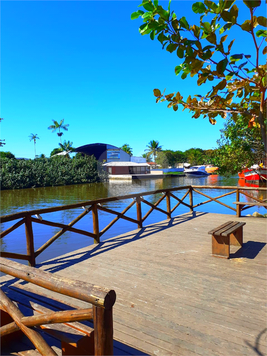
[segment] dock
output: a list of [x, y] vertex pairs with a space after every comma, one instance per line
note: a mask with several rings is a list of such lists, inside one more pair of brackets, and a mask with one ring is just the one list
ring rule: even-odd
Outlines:
[[[92, 245], [55, 258], [36, 266], [41, 269], [61, 276], [88, 282], [101, 286], [116, 290], [117, 298], [114, 308], [114, 355], [197, 356], [236, 356], [267, 355], [267, 307], [266, 303], [267, 289], [267, 220], [263, 218], [239, 217], [232, 215], [190, 212], [185, 214], [114, 237], [97, 245]], [[230, 260], [211, 256], [211, 236], [207, 232], [229, 220], [244, 222], [244, 244], [242, 248], [231, 246]], [[9, 283], [8, 279], [13, 277], [2, 276], [0, 280], [2, 284]], [[33, 290], [40, 288], [35, 286], [28, 287]]]

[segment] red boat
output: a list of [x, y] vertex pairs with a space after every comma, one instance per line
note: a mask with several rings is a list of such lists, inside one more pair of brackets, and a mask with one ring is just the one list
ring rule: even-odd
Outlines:
[[238, 173], [239, 178], [243, 178], [247, 181], [263, 182], [267, 183], [267, 168], [265, 165], [261, 164], [257, 165], [254, 165], [249, 168], [246, 168], [241, 171], [243, 172]]

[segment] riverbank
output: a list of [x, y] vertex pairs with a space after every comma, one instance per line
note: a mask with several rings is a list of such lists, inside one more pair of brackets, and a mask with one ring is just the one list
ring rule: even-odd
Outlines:
[[67, 158], [69, 157], [56, 156], [58, 157], [46, 158], [40, 158], [32, 160], [23, 160], [2, 158], [1, 163], [1, 173], [0, 178], [1, 190], [34, 188], [41, 187], [60, 186], [78, 184], [98, 182], [107, 178], [106, 172], [102, 168], [93, 156]]

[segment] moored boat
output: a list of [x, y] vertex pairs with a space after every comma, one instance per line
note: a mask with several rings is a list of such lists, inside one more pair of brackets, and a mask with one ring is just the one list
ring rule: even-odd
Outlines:
[[239, 178], [242, 178], [246, 180], [246, 181], [265, 182], [267, 183], [267, 168], [265, 165], [261, 164], [257, 165], [254, 165], [249, 168], [246, 168], [242, 170], [243, 171], [238, 173]]
[[205, 168], [206, 172], [210, 174], [212, 174], [216, 172], [217, 170], [218, 172], [219, 167], [217, 167], [213, 165], [206, 165]]
[[206, 172], [205, 167], [204, 165], [201, 166], [193, 166], [189, 168], [184, 168], [184, 172], [186, 176], [192, 176], [190, 177], [197, 176], [195, 177], [203, 176], [207, 176], [210, 174]]

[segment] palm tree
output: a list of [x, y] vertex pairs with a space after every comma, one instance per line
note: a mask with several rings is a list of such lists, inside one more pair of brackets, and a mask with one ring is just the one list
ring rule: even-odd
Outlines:
[[37, 136], [37, 134], [30, 133], [32, 134], [29, 136], [31, 142], [33, 139], [34, 143], [34, 147], [35, 157], [36, 159], [36, 140], [40, 138]]
[[153, 140], [152, 139], [146, 147], [148, 148], [144, 150], [147, 151], [148, 151], [148, 155], [152, 154], [154, 158], [154, 163], [156, 159], [156, 157], [158, 152], [162, 150], [162, 146], [160, 146], [158, 141]]
[[59, 124], [56, 120], [52, 120], [54, 124], [49, 126], [48, 129], [51, 129], [54, 133], [57, 129], [58, 131], [57, 135], [60, 137], [60, 143], [62, 143], [61, 141], [61, 137], [63, 134], [64, 133], [59, 130], [63, 130], [62, 129], [67, 131], [68, 129], [69, 124], [65, 124], [64, 126], [63, 122], [64, 124], [64, 119], [62, 119]]
[[130, 144], [124, 144], [121, 148], [121, 149], [131, 156], [133, 155], [132, 150], [132, 148], [128, 145]]
[[64, 151], [68, 152], [72, 152], [76, 149], [73, 147], [72, 148], [73, 142], [68, 141], [64, 140], [63, 145], [61, 142], [59, 145], [61, 150]]

